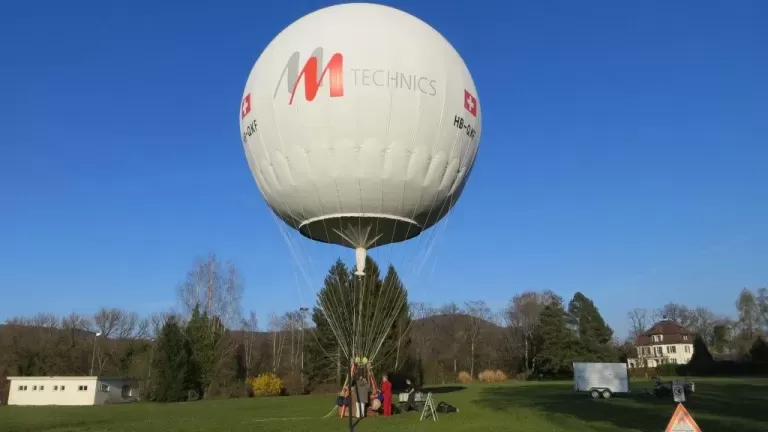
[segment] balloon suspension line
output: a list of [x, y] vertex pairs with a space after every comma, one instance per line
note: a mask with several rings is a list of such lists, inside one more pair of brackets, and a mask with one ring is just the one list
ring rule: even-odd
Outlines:
[[[353, 332], [352, 337], [353, 340], [349, 355], [349, 376], [348, 380], [349, 390], [349, 407], [348, 411], [349, 421], [349, 432], [355, 432], [355, 428], [358, 422], [364, 417], [361, 411], [365, 409], [365, 404], [360, 404], [360, 396], [357, 383], [357, 379], [355, 377], [356, 365], [355, 351], [355, 339], [357, 339], [356, 328], [362, 323], [358, 323], [358, 319], [362, 318], [362, 294], [360, 297], [360, 312], [358, 317], [353, 311], [350, 317], [352, 321]], [[359, 288], [363, 289], [364, 284], [363, 277], [365, 274], [361, 272], [355, 272], [358, 276]], [[353, 289], [348, 292], [354, 304], [355, 298], [355, 292], [353, 283]], [[357, 411], [357, 421], [353, 420], [353, 410]], [[355, 402], [354, 407], [352, 401], [352, 391], [355, 391]], [[363, 256], [363, 264], [364, 266], [365, 256]], [[349, 226], [350, 231], [353, 226]]]
[[367, 251], [383, 234], [376, 235], [374, 238], [369, 238], [371, 229], [371, 224], [364, 227], [360, 225], [355, 225], [349, 224], [347, 227], [341, 230], [334, 228], [332, 229], [352, 246], [355, 248], [356, 260], [356, 270], [355, 275], [362, 277], [365, 276], [364, 270]]

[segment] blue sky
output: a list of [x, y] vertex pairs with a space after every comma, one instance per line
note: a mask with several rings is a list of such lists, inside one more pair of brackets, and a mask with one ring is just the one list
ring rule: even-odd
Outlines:
[[[483, 108], [483, 133], [475, 171], [421, 272], [406, 275], [412, 299], [435, 303], [483, 299], [498, 307], [523, 290], [552, 289], [567, 298], [579, 290], [590, 296], [622, 337], [626, 331], [625, 312], [634, 307], [656, 307], [670, 301], [707, 306], [720, 313], [731, 313], [739, 289], [768, 285], [768, 26], [768, 3], [757, 1], [536, 2], [475, 2], [417, 1], [390, 3], [427, 21], [455, 45], [472, 72]], [[72, 1], [11, 2], [0, 12], [0, 279], [0, 319], [39, 312], [91, 313], [104, 304], [148, 313], [168, 307], [194, 258], [212, 252], [235, 262], [245, 274], [244, 307], [264, 316], [308, 304], [328, 263], [343, 253], [351, 263], [351, 250], [306, 244], [305, 255], [314, 269], [308, 284], [298, 277], [294, 261], [248, 170], [239, 136], [238, 109], [247, 74], [262, 49], [285, 25], [330, 1], [220, 1], [203, 3]], [[395, 256], [395, 264], [415, 262], [408, 253], [428, 244], [428, 240], [373, 254], [382, 261]]]

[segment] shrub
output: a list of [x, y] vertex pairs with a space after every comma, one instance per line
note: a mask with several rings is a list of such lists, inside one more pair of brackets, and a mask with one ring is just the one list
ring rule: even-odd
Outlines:
[[663, 377], [668, 376], [678, 376], [678, 364], [663, 364], [656, 367], [656, 371], [658, 375]]
[[469, 384], [473, 382], [473, 378], [470, 374], [465, 371], [461, 371], [458, 376], [458, 381], [463, 384]]
[[531, 379], [532, 374], [528, 372], [520, 372], [515, 374], [514, 379], [520, 381], [526, 381], [530, 379]]
[[262, 373], [251, 381], [251, 386], [254, 396], [278, 396], [282, 394], [285, 388], [281, 379], [275, 373]]
[[283, 394], [292, 396], [306, 394], [306, 390], [303, 382], [302, 381], [302, 376], [300, 371], [288, 371], [281, 374], [281, 378], [283, 386]]
[[509, 378], [503, 371], [499, 370], [493, 370], [487, 369], [489, 370], [485, 370], [478, 374], [478, 378], [481, 382], [490, 383], [499, 383], [507, 381]]

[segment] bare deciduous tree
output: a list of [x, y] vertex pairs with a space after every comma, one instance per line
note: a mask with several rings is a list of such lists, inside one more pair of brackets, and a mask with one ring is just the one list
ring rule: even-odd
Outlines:
[[409, 310], [412, 329], [411, 335], [412, 339], [411, 349], [415, 351], [416, 357], [419, 362], [423, 361], [428, 352], [431, 350], [433, 340], [436, 335], [432, 332], [425, 330], [425, 321], [436, 314], [436, 310], [422, 302], [414, 302], [409, 304]]
[[68, 341], [70, 347], [74, 347], [79, 339], [87, 332], [91, 331], [92, 323], [89, 317], [72, 312], [72, 313], [66, 316], [61, 319], [61, 329], [66, 330]]
[[694, 311], [686, 305], [670, 302], [660, 308], [655, 310], [653, 314], [654, 323], [665, 319], [673, 321], [688, 330], [693, 325], [694, 317]]
[[303, 331], [306, 325], [306, 319], [304, 313], [300, 310], [286, 312], [281, 319], [282, 325], [281, 331], [290, 335], [289, 344], [290, 344], [289, 353], [289, 363], [292, 369], [295, 370], [296, 366], [300, 364], [303, 351], [301, 348], [303, 343]]
[[459, 326], [459, 318], [462, 313], [461, 308], [453, 301], [442, 306], [439, 310], [438, 314], [441, 318], [442, 325], [439, 326], [441, 339], [449, 341], [450, 355], [453, 361], [453, 372], [455, 378], [458, 373], [458, 359], [460, 347], [459, 343], [463, 335], [462, 330]]
[[102, 307], [93, 315], [93, 321], [97, 331], [100, 332], [102, 337], [109, 338], [117, 328], [122, 317], [122, 311], [115, 308], [108, 308]]
[[690, 311], [687, 328], [690, 330], [695, 332], [701, 336], [707, 344], [708, 346], [712, 346], [714, 342], [714, 327], [720, 322], [720, 318], [712, 311], [705, 307], [697, 307]]
[[736, 303], [736, 307], [738, 312], [738, 322], [741, 332], [745, 335], [747, 340], [753, 341], [760, 328], [760, 312], [758, 302], [754, 293], [745, 287], [740, 293]]
[[627, 313], [630, 326], [630, 337], [633, 343], [637, 343], [637, 338], [646, 332], [649, 327], [649, 314], [647, 309], [641, 308], [635, 308]]
[[174, 314], [171, 312], [155, 312], [150, 315], [148, 319], [148, 327], [147, 331], [151, 339], [156, 340], [160, 335], [163, 327], [166, 323]]
[[758, 289], [756, 294], [756, 299], [757, 307], [759, 315], [759, 321], [764, 333], [768, 333], [768, 288], [763, 287]]
[[78, 314], [74, 312], [66, 316], [61, 319], [61, 328], [66, 329], [71, 329], [83, 331], [87, 331], [91, 329], [92, 325], [90, 318], [84, 315]]
[[244, 359], [246, 372], [246, 376], [250, 377], [252, 368], [254, 361], [254, 355], [256, 339], [255, 333], [258, 331], [258, 320], [254, 311], [250, 311], [247, 319], [243, 320], [242, 328], [243, 334], [243, 343]]
[[243, 285], [238, 269], [230, 262], [220, 263], [214, 253], [205, 258], [196, 260], [185, 281], [178, 289], [179, 296], [184, 314], [188, 317], [198, 304], [202, 313], [207, 313], [209, 317], [217, 317], [217, 320], [210, 320], [225, 326], [237, 326], [240, 322]]
[[[128, 357], [134, 355], [134, 351], [131, 347], [137, 339], [146, 333], [138, 314], [134, 312], [130, 312], [116, 308], [108, 308], [102, 307], [93, 316], [94, 325], [97, 331], [101, 333], [101, 338], [94, 339], [98, 369], [98, 373], [102, 374], [108, 362], [112, 361], [121, 373], [127, 372]], [[104, 344], [103, 339], [112, 339], [115, 343]]]
[[60, 324], [59, 317], [54, 314], [48, 313], [38, 313], [37, 315], [30, 317], [14, 317], [7, 319], [6, 324], [11, 325], [15, 325], [31, 327], [36, 327], [42, 329], [58, 329]]
[[272, 345], [272, 361], [273, 371], [277, 371], [280, 366], [281, 359], [285, 341], [285, 332], [283, 331], [286, 325], [284, 318], [271, 313], [268, 319], [268, 323]]
[[483, 326], [488, 324], [491, 318], [491, 311], [487, 304], [483, 301], [470, 301], [465, 304], [466, 312], [469, 316], [468, 327], [464, 332], [470, 348], [470, 376], [474, 377], [474, 369], [477, 349], [483, 340]]
[[210, 254], [205, 258], [199, 258], [195, 261], [184, 282], [177, 288], [183, 313], [186, 317], [190, 317], [197, 306], [203, 315], [208, 317], [206, 322], [208, 328], [195, 335], [196, 340], [204, 340], [205, 343], [193, 347], [193, 351], [205, 349], [206, 353], [196, 352], [196, 356], [209, 359], [204, 370], [206, 387], [204, 391], [204, 397], [209, 397], [215, 379], [224, 366], [236, 353], [238, 344], [229, 331], [241, 325], [242, 321], [241, 303], [243, 288], [243, 284], [238, 268], [231, 262], [221, 263], [214, 254]]
[[508, 327], [510, 342], [513, 346], [519, 346], [522, 348], [525, 365], [526, 370], [530, 371], [533, 366], [531, 361], [535, 356], [536, 345], [532, 343], [539, 326], [539, 317], [546, 304], [558, 297], [551, 291], [538, 292], [530, 291], [514, 296], [505, 312], [505, 320]]
[[[100, 334], [102, 339], [107, 339], [115, 333], [122, 318], [122, 311], [115, 308], [109, 308], [101, 307], [93, 316], [93, 320], [95, 328]], [[96, 362], [98, 369], [98, 374], [101, 375], [108, 360], [108, 353], [102, 349], [102, 344], [97, 337], [93, 342], [95, 345], [94, 350], [96, 357]]]

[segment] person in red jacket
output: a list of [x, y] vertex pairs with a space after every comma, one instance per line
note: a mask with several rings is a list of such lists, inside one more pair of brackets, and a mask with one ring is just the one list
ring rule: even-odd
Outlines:
[[392, 412], [392, 384], [388, 379], [388, 375], [383, 375], [381, 388], [383, 395], [383, 399], [384, 399], [382, 403], [384, 416], [391, 416]]

